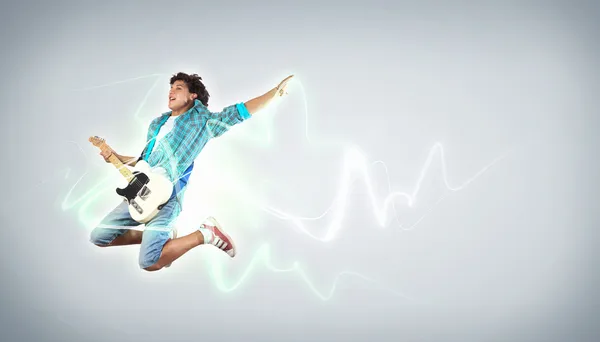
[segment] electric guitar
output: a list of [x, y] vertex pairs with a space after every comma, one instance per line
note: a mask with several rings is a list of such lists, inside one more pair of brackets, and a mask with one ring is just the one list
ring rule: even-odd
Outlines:
[[[146, 223], [156, 216], [172, 195], [173, 189], [173, 183], [167, 178], [159, 174], [153, 173], [148, 163], [142, 160], [137, 162], [133, 170], [129, 170], [113, 153], [108, 159], [119, 171], [125, 178], [129, 184], [125, 187], [116, 189], [117, 194], [123, 197], [128, 204], [131, 217], [136, 221], [142, 223]], [[103, 151], [112, 150], [105, 142], [104, 139], [95, 136], [88, 139], [91, 143]]]

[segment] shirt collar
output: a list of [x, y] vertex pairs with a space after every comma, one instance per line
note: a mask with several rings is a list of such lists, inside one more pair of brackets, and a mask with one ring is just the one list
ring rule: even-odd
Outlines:
[[[189, 109], [185, 112], [178, 116], [179, 117], [185, 116], [187, 114], [197, 108], [203, 108], [205, 107], [204, 104], [197, 99], [194, 100], [194, 105]], [[168, 111], [163, 113], [162, 116], [170, 116], [172, 113], [172, 111]]]

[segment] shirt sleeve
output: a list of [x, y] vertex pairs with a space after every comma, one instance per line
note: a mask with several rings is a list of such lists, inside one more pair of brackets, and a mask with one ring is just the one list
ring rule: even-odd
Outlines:
[[210, 112], [210, 117], [207, 124], [208, 124], [209, 132], [210, 136], [214, 138], [221, 136], [232, 127], [252, 117], [243, 102], [226, 107], [220, 112]]

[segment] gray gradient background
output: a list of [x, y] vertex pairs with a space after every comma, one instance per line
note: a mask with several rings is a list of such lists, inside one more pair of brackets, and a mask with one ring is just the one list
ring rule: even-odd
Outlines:
[[[0, 211], [3, 236], [1, 254], [0, 341], [193, 341], [222, 339], [233, 341], [377, 340], [386, 341], [597, 341], [599, 337], [597, 177], [598, 79], [598, 6], [590, 2], [481, 2], [477, 3], [355, 2], [328, 3], [199, 1], [126, 3], [114, 2], [23, 2], [3, 2], [0, 20], [4, 163], [1, 170], [4, 194]], [[411, 298], [402, 298], [355, 277], [341, 277], [331, 300], [321, 301], [295, 273], [274, 273], [259, 264], [238, 290], [227, 294], [219, 291], [205, 271], [207, 257], [222, 261], [222, 256], [207, 249], [196, 248], [168, 270], [148, 274], [137, 267], [137, 247], [99, 250], [88, 243], [89, 228], [81, 226], [76, 212], [61, 210], [60, 203], [78, 175], [89, 169], [111, 172], [86, 140], [89, 135], [104, 135], [120, 153], [136, 155], [146, 127], [136, 127], [132, 115], [154, 81], [150, 78], [87, 91], [80, 89], [156, 73], [181, 71], [201, 73], [212, 95], [210, 107], [214, 109], [261, 94], [288, 74], [295, 73], [307, 94], [310, 135], [360, 147], [370, 162], [385, 161], [393, 191], [411, 192], [434, 142], [443, 143], [450, 183], [460, 185], [499, 155], [506, 157], [460, 192], [444, 191], [438, 156], [430, 169], [417, 205], [411, 211], [399, 200], [395, 203], [402, 221], [411, 224], [441, 195], [448, 195], [413, 230], [402, 230], [392, 221], [379, 228], [362, 182], [352, 189], [342, 232], [334, 242], [324, 243], [307, 238], [289, 223], [248, 206], [260, 229], [246, 229], [232, 217], [244, 203], [220, 204], [198, 215], [217, 214], [240, 239], [241, 252], [226, 271], [233, 282], [245, 270], [259, 241], [271, 243], [274, 262], [283, 267], [299, 260], [319, 290], [326, 293], [341, 270], [360, 272]], [[336, 196], [343, 153], [341, 148], [316, 148], [306, 143], [303, 94], [296, 83], [276, 110], [255, 117], [208, 146], [206, 154], [218, 155], [219, 148], [237, 151], [240, 165], [259, 177], [237, 180], [249, 184], [267, 179], [281, 189], [260, 195], [282, 209], [301, 216], [318, 216]], [[243, 143], [244, 130], [259, 130], [267, 120], [273, 120], [273, 144], [267, 149]], [[142, 108], [146, 119], [166, 110], [167, 77]], [[369, 168], [379, 202], [387, 195], [386, 176], [381, 165]], [[314, 233], [323, 233], [331, 219], [306, 222]], [[67, 141], [78, 142], [88, 158]], [[72, 177], [64, 178], [66, 167], [72, 168]], [[191, 178], [201, 183], [201, 172]]]

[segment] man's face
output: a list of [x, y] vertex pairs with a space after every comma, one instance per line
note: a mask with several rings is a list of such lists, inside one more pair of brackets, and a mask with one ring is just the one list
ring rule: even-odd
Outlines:
[[196, 94], [190, 93], [186, 83], [180, 80], [176, 80], [171, 86], [169, 93], [169, 98], [168, 107], [173, 111], [178, 111], [192, 105], [194, 100], [197, 96]]

